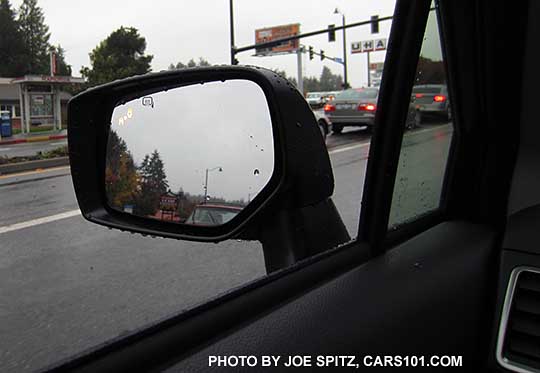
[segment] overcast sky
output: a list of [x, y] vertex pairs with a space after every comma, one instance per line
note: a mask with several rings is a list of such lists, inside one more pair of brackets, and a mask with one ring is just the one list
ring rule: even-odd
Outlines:
[[[89, 65], [89, 52], [113, 31], [121, 26], [132, 26], [137, 28], [147, 41], [147, 53], [155, 55], [152, 65], [154, 71], [166, 69], [170, 63], [181, 61], [185, 63], [191, 58], [204, 57], [213, 64], [230, 63], [229, 40], [229, 0], [172, 1], [112, 0], [77, 1], [69, 0], [38, 0], [51, 31], [51, 43], [62, 45], [66, 51], [67, 60], [73, 67], [74, 75], [79, 75], [80, 67]], [[324, 28], [331, 24], [341, 25], [341, 16], [332, 14], [336, 6], [346, 15], [347, 23], [368, 20], [371, 15], [387, 16], [393, 14], [395, 0], [274, 0], [270, 1], [234, 0], [236, 45], [243, 46], [254, 43], [255, 29], [284, 24], [301, 23], [301, 33]], [[286, 70], [288, 75], [296, 76], [296, 55], [268, 57], [251, 57], [252, 52], [245, 52], [237, 55], [241, 64], [250, 64]], [[348, 55], [349, 69], [349, 81], [354, 86], [366, 85], [367, 78], [365, 54]], [[303, 39], [302, 44], [314, 46], [316, 50], [323, 49], [328, 56], [342, 57], [342, 34], [338, 31], [336, 43], [329, 43], [326, 35]], [[318, 57], [311, 61], [304, 55], [304, 73], [308, 76], [319, 76], [323, 66], [328, 66], [333, 72], [342, 74], [343, 67], [331, 61], [320, 61]], [[349, 51], [351, 42], [373, 39], [368, 26], [347, 30], [347, 47]], [[390, 22], [383, 22], [380, 26], [380, 33], [375, 37], [388, 37], [390, 29]], [[376, 52], [371, 55], [372, 62], [384, 61], [384, 52]], [[12, 0], [13, 7], [18, 8], [23, 0]]]
[[274, 171], [274, 160], [272, 124], [266, 99], [261, 88], [253, 82], [242, 80], [231, 80], [223, 82], [215, 82], [173, 89], [151, 95], [154, 105], [143, 105], [143, 99], [136, 99], [116, 108], [111, 119], [112, 128], [125, 142], [135, 161], [139, 166], [144, 156], [158, 150], [164, 163], [167, 177], [171, 190], [176, 193], [181, 188], [186, 192], [197, 195], [204, 194], [205, 170], [221, 167], [223, 171], [215, 170], [209, 173], [208, 194], [215, 197], [222, 197], [228, 200], [248, 199], [249, 194], [252, 200], [268, 182]]

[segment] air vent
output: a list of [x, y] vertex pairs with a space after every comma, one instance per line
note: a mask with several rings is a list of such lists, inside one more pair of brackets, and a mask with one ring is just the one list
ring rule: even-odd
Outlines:
[[531, 372], [540, 373], [540, 269], [525, 267], [515, 268], [511, 274], [504, 305], [499, 332], [497, 350], [497, 358], [499, 363], [507, 369], [517, 372]]

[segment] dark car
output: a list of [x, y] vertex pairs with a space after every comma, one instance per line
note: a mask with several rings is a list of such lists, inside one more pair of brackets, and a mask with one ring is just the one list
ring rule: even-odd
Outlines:
[[332, 131], [340, 134], [345, 126], [365, 126], [370, 130], [374, 123], [376, 109], [376, 105], [379, 92], [379, 88], [355, 88], [345, 90], [339, 93], [332, 102], [325, 105], [324, 109], [325, 113], [332, 124]]
[[418, 114], [418, 123], [424, 118], [430, 116], [439, 118], [447, 122], [451, 121], [451, 108], [449, 104], [447, 86], [443, 84], [427, 84], [425, 85], [418, 85], [413, 87], [412, 94], [412, 99], [414, 103], [414, 107]]

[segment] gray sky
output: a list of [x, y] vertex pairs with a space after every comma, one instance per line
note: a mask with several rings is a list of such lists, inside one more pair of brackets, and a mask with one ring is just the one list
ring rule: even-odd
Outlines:
[[[77, 1], [71, 0], [39, 0], [51, 32], [51, 43], [60, 44], [66, 49], [67, 60], [74, 69], [74, 75], [78, 75], [81, 66], [89, 64], [89, 52], [113, 31], [122, 25], [136, 27], [147, 40], [147, 52], [154, 55], [152, 66], [154, 71], [166, 69], [170, 63], [181, 61], [185, 63], [191, 58], [203, 57], [215, 64], [229, 63], [229, 0], [172, 1], [112, 0]], [[234, 0], [235, 11], [236, 45], [243, 46], [254, 43], [255, 28], [301, 22], [301, 33], [327, 27], [328, 23], [341, 25], [341, 16], [332, 14], [336, 5], [346, 16], [347, 23], [367, 20], [372, 15], [386, 16], [393, 14], [395, 0], [274, 0], [270, 1]], [[288, 75], [296, 76], [296, 55], [269, 57], [250, 57], [251, 51], [237, 55], [241, 64], [251, 64], [273, 68], [285, 69]], [[367, 78], [365, 54], [349, 55], [349, 80], [354, 87], [366, 84]], [[304, 39], [302, 43], [325, 51], [326, 56], [342, 57], [342, 45], [341, 32], [337, 32], [337, 42], [329, 43], [326, 35]], [[320, 61], [317, 56], [311, 61], [304, 55], [304, 70], [306, 76], [319, 75], [324, 64], [334, 72], [342, 74], [343, 67], [331, 61]], [[373, 38], [367, 25], [347, 31], [347, 47], [350, 52], [350, 43]], [[380, 26], [380, 33], [375, 37], [388, 37], [391, 22], [383, 22]], [[371, 55], [372, 62], [384, 61], [384, 52], [376, 52]], [[18, 8], [23, 0], [12, 0], [13, 7]]]
[[112, 118], [112, 128], [124, 141], [139, 166], [144, 156], [158, 150], [164, 163], [169, 186], [174, 193], [181, 189], [192, 194], [204, 194], [205, 170], [222, 166], [222, 172], [215, 170], [209, 173], [208, 194], [215, 197], [223, 197], [229, 200], [248, 199], [248, 193], [253, 198], [268, 182], [273, 172], [274, 166], [273, 136], [271, 119], [266, 99], [260, 87], [251, 81], [239, 80], [231, 80], [223, 82], [215, 82], [173, 89], [148, 96], [153, 98], [154, 106], [143, 106], [142, 99], [137, 99], [115, 108]]

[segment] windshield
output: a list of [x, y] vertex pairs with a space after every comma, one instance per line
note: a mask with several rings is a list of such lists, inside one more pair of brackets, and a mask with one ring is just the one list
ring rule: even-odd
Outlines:
[[369, 99], [373, 99], [377, 98], [378, 90], [374, 89], [350, 89], [342, 92], [338, 94], [335, 98], [337, 100], [354, 100]]
[[427, 87], [415, 86], [412, 91], [413, 93], [432, 94], [437, 94], [442, 92], [443, 91], [443, 87], [441, 86], [435, 86]]

